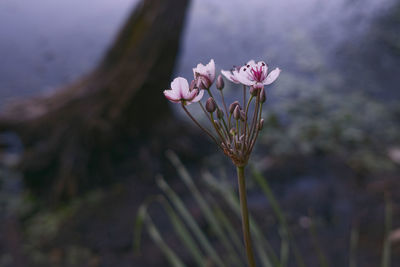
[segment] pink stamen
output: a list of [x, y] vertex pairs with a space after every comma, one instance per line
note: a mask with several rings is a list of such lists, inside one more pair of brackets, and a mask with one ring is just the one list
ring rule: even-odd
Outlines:
[[257, 65], [256, 67], [251, 69], [251, 73], [253, 74], [254, 80], [258, 81], [256, 82], [261, 82], [262, 80], [262, 74], [263, 74], [262, 70], [262, 66], [261, 65], [258, 69]]

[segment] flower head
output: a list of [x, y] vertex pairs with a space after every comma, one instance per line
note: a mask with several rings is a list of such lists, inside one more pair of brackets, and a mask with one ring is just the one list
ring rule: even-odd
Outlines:
[[239, 84], [240, 82], [237, 77], [236, 77], [240, 68], [241, 67], [234, 67], [234, 68], [228, 71], [229, 70], [221, 70], [221, 73], [230, 81], [234, 83]]
[[206, 65], [199, 63], [196, 68], [193, 68], [193, 72], [195, 80], [196, 79], [201, 79], [202, 82], [206, 88], [209, 88], [211, 86], [215, 79], [215, 63], [213, 59], [211, 59], [209, 63]]
[[203, 90], [194, 89], [190, 90], [189, 87], [188, 81], [184, 78], [180, 77], [176, 77], [171, 84], [171, 89], [167, 90], [164, 90], [164, 94], [167, 99], [175, 103], [180, 103], [180, 102], [186, 105], [196, 102], [200, 101], [203, 96], [204, 92]]
[[252, 86], [256, 88], [261, 88], [265, 85], [268, 85], [272, 83], [277, 79], [279, 75], [281, 70], [278, 68], [275, 69], [268, 74], [268, 66], [263, 61], [255, 62], [254, 60], [250, 60], [247, 64], [243, 65], [239, 70], [233, 70], [231, 73], [234, 79], [243, 84], [248, 86]]

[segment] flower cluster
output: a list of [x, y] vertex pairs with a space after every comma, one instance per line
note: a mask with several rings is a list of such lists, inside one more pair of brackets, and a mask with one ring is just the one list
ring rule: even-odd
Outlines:
[[[240, 101], [235, 101], [228, 106], [226, 105], [223, 92], [224, 82], [220, 74], [216, 80], [216, 88], [220, 93], [222, 104], [222, 108], [217, 104], [216, 100], [211, 91], [211, 87], [215, 81], [215, 61], [212, 59], [207, 65], [199, 64], [193, 70], [194, 78], [190, 84], [185, 78], [179, 77], [175, 78], [171, 84], [171, 89], [163, 91], [167, 99], [175, 103], [180, 103], [185, 112], [194, 122], [198, 126], [214, 141], [233, 162], [237, 166], [242, 167], [246, 165], [255, 144], [259, 131], [263, 128], [262, 110], [262, 106], [266, 99], [265, 91], [264, 87], [274, 82], [280, 74], [280, 69], [277, 68], [268, 73], [268, 67], [266, 63], [262, 61], [256, 62], [252, 59], [244, 65], [233, 69], [229, 71], [221, 70], [221, 73], [230, 81], [234, 83], [243, 85], [243, 101], [241, 106]], [[214, 130], [211, 131], [201, 125], [191, 114], [186, 106], [198, 102], [205, 114]], [[205, 90], [209, 96], [204, 106], [201, 101]], [[246, 99], [249, 93], [249, 97], [246, 102]], [[254, 107], [249, 107], [254, 104]]]

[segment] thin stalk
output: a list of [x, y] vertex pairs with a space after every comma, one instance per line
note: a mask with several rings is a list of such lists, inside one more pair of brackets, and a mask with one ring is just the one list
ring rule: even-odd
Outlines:
[[192, 116], [183, 103], [182, 102], [182, 107], [186, 113], [198, 127], [206, 133], [221, 149], [223, 149], [221, 145], [218, 142], [214, 136], [207, 130], [198, 123], [196, 119]]
[[251, 97], [250, 97], [246, 107], [244, 108], [246, 108], [245, 115], [245, 123], [244, 121], [245, 127], [244, 132], [245, 138], [245, 143], [244, 141], [245, 145], [248, 141], [247, 136], [247, 130], [248, 122], [247, 124], [248, 116], [248, 112], [250, 104], [254, 96], [252, 94]]
[[236, 120], [236, 132], [239, 137], [240, 135], [239, 126], [240, 128], [239, 120]]
[[211, 116], [210, 114], [212, 121], [212, 123], [214, 127], [222, 142], [226, 147], [227, 145], [225, 141], [225, 137], [224, 139], [222, 132], [221, 134], [220, 130], [216, 124], [214, 120], [213, 114], [211, 112]]
[[222, 102], [225, 110], [225, 114], [228, 119], [229, 114], [228, 111], [224, 98], [223, 91], [221, 90], [219, 90], [221, 95]]
[[215, 99], [212, 94], [210, 88], [206, 89], [207, 93], [208, 91], [209, 96]]
[[253, 118], [251, 126], [249, 130], [249, 136], [248, 134], [249, 140], [248, 138], [248, 143], [251, 143], [252, 140], [254, 135], [255, 127], [257, 123], [259, 107], [260, 98], [259, 93], [256, 98], [255, 106], [254, 111]]
[[222, 118], [223, 125], [224, 125], [227, 136], [229, 141], [231, 141], [231, 137], [229, 133], [229, 130], [224, 118]]
[[256, 122], [256, 126], [254, 130], [256, 131], [256, 134], [253, 140], [250, 140], [249, 148], [248, 153], [248, 154], [252, 154], [251, 153], [253, 149], [258, 136], [259, 130], [260, 132], [259, 128], [259, 124], [261, 119], [262, 109], [262, 103], [259, 103], [260, 107], [259, 108], [259, 114], [260, 114]]
[[[279, 260], [276, 254], [271, 245], [265, 237], [263, 232], [257, 224], [255, 220], [249, 215], [250, 226], [252, 231], [254, 235], [255, 249], [258, 255], [262, 266], [267, 267], [276, 267], [280, 266]], [[218, 181], [208, 172], [203, 174], [204, 179], [210, 187], [210, 188], [215, 190], [221, 194], [229, 206], [240, 219], [241, 217], [241, 212], [239, 199], [233, 194], [229, 184], [223, 183]], [[299, 266], [300, 267], [306, 267], [304, 266]]]
[[211, 118], [209, 114], [205, 109], [202, 103], [200, 101], [198, 102], [202, 110], [206, 116], [210, 121], [210, 123], [211, 121], [212, 123]]
[[246, 87], [247, 86], [243, 85], [243, 107], [245, 107], [246, 99]]
[[249, 216], [247, 202], [246, 192], [246, 188], [244, 172], [244, 167], [237, 166], [237, 171], [239, 190], [240, 204], [241, 208], [242, 222], [243, 237], [245, 245], [247, 258], [249, 267], [255, 267], [255, 261], [254, 254], [251, 241], [251, 237], [249, 223]]

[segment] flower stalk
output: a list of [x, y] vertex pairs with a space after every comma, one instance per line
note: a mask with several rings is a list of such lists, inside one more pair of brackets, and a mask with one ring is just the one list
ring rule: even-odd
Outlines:
[[[215, 64], [213, 59], [207, 65], [199, 64], [193, 70], [194, 80], [189, 84], [186, 79], [181, 77], [175, 78], [171, 85], [171, 89], [163, 91], [166, 98], [175, 103], [180, 103], [184, 111], [195, 124], [216, 143], [223, 153], [231, 159], [237, 170], [238, 183], [242, 220], [242, 224], [243, 238], [249, 267], [255, 267], [255, 259], [251, 239], [249, 220], [249, 214], [247, 202], [244, 169], [247, 164], [260, 130], [263, 128], [262, 107], [266, 99], [265, 95], [264, 86], [268, 85], [275, 81], [280, 73], [279, 67], [268, 73], [268, 65], [261, 61], [257, 62], [251, 60], [241, 67], [236, 67], [230, 71], [221, 70], [221, 73], [230, 81], [234, 83], [243, 85], [243, 97], [242, 101], [235, 101], [227, 106], [223, 95], [224, 82], [220, 74], [215, 80]], [[198, 101], [201, 108], [210, 123], [209, 127], [205, 127], [200, 124], [188, 110], [187, 106]], [[219, 107], [210, 89], [216, 79], [216, 89], [220, 91], [220, 95], [223, 108]], [[210, 96], [203, 107], [201, 100], [205, 91]], [[207, 130], [211, 127], [214, 131]], [[239, 103], [243, 102], [243, 108]], [[247, 101], [247, 94], [250, 95]]]
[[242, 225], [243, 237], [245, 245], [246, 253], [247, 258], [249, 267], [255, 267], [255, 261], [251, 238], [249, 219], [248, 207], [247, 203], [246, 188], [244, 170], [244, 166], [242, 167], [237, 166], [237, 171], [239, 190], [240, 203], [242, 220]]

